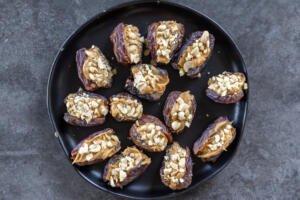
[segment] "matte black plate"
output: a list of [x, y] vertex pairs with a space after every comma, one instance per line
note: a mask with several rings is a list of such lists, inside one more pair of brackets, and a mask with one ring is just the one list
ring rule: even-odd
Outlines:
[[[135, 181], [122, 189], [114, 189], [106, 185], [101, 178], [106, 162], [89, 166], [80, 167], [74, 166], [81, 176], [100, 189], [125, 197], [138, 198], [154, 198], [174, 196], [190, 189], [219, 172], [227, 165], [234, 155], [241, 138], [246, 117], [248, 92], [240, 102], [232, 105], [224, 105], [215, 103], [206, 97], [205, 92], [207, 85], [208, 78], [224, 71], [243, 72], [247, 75], [245, 65], [238, 49], [228, 34], [218, 25], [207, 17], [189, 8], [172, 3], [162, 2], [133, 2], [120, 5], [94, 17], [82, 26], [64, 43], [57, 56], [50, 72], [47, 93], [47, 101], [50, 118], [55, 129], [58, 133], [60, 142], [68, 158], [72, 149], [81, 140], [96, 131], [109, 127], [115, 129], [122, 142], [122, 149], [133, 144], [128, 138], [128, 132], [132, 123], [119, 123], [110, 116], [107, 117], [107, 121], [104, 125], [88, 128], [70, 126], [63, 121], [63, 115], [66, 110], [63, 100], [70, 93], [76, 92], [82, 85], [77, 75], [75, 59], [76, 50], [83, 47], [89, 47], [94, 44], [100, 47], [113, 66], [118, 72], [114, 79], [113, 87], [109, 89], [101, 89], [96, 92], [107, 97], [122, 91], [125, 81], [129, 74], [129, 68], [119, 65], [115, 60], [109, 36], [115, 26], [121, 22], [137, 25], [144, 36], [146, 36], [147, 26], [154, 21], [165, 20], [175, 20], [185, 25], [186, 32], [185, 39], [194, 31], [201, 30], [208, 30], [216, 37], [216, 43], [211, 57], [202, 73], [202, 78], [191, 80], [187, 78], [180, 78], [177, 71], [170, 66], [164, 66], [168, 71], [171, 81], [160, 101], [156, 103], [142, 101], [144, 106], [144, 113], [156, 116], [163, 120], [162, 111], [165, 99], [170, 91], [177, 90], [189, 90], [196, 96], [197, 106], [197, 111], [191, 127], [178, 136], [173, 138], [182, 145], [186, 145], [192, 148], [194, 142], [202, 133], [217, 117], [225, 115], [234, 121], [234, 126], [238, 129], [236, 138], [227, 151], [214, 163], [202, 163], [197, 157], [193, 156], [194, 167], [192, 184], [188, 189], [174, 193], [160, 182], [159, 170], [164, 153], [147, 153], [152, 159], [152, 163], [143, 175]], [[144, 58], [144, 63], [149, 62], [149, 58]]]

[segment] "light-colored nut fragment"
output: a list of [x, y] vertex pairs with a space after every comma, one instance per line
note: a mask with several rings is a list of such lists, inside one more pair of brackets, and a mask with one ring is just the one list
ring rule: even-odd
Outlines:
[[140, 36], [139, 30], [136, 26], [125, 24], [124, 27], [124, 35], [125, 47], [131, 63], [135, 63], [136, 64], [140, 62], [141, 60], [142, 50], [144, 39], [141, 35]]

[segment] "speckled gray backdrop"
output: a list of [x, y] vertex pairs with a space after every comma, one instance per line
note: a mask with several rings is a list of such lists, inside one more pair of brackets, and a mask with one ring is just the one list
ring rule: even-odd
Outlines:
[[[186, 0], [179, 3], [190, 6], [208, 15], [226, 29], [233, 37], [242, 51], [248, 70], [251, 86], [250, 107], [244, 137], [236, 156], [228, 167], [220, 174], [186, 195], [177, 198], [180, 199], [300, 199], [300, 193], [300, 64], [300, 0], [250, 0], [212, 1]], [[99, 12], [123, 1], [118, 0], [110, 1], [99, 0], [87, 1], [80, 0], [72, 1], [54, 0], [48, 1], [0, 0], [0, 113], [0, 199], [28, 199], [32, 200], [49, 199], [117, 199], [116, 197], [98, 190], [86, 182], [72, 169], [54, 135], [46, 110], [45, 93], [48, 74], [55, 55], [63, 41], [75, 30], [92, 16]]]

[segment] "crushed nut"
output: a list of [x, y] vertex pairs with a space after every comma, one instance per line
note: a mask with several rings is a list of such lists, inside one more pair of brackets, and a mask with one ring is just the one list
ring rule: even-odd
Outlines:
[[125, 24], [124, 27], [124, 35], [125, 47], [127, 51], [127, 55], [129, 56], [131, 64], [132, 63], [138, 64], [141, 60], [142, 50], [144, 39], [140, 34], [139, 31], [139, 29], [135, 26], [127, 24]]
[[[105, 130], [97, 132], [80, 142], [78, 146], [74, 148], [74, 149], [71, 154], [72, 155], [73, 163], [74, 164], [82, 165], [89, 164], [89, 162], [98, 161], [102, 161], [110, 157], [119, 151], [121, 147], [120, 146], [120, 142], [113, 129], [105, 129]], [[109, 143], [111, 145], [106, 145]]]

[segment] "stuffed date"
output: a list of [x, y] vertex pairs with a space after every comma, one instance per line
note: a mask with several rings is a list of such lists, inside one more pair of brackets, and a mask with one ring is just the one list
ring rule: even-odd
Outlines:
[[172, 65], [175, 69], [179, 70], [179, 75], [182, 76], [186, 75], [187, 76], [191, 78], [195, 78], [201, 76], [200, 72], [205, 65], [211, 54], [213, 50], [214, 46], [215, 40], [214, 36], [207, 31], [198, 31], [193, 33], [192, 33], [190, 37], [187, 41], [186, 43], [181, 49], [178, 54], [178, 56], [176, 60]]
[[155, 63], [168, 64], [171, 60], [176, 52], [180, 47], [181, 46], [184, 35], [184, 25], [175, 21], [160, 21], [158, 22], [152, 23], [148, 28], [147, 42], [150, 50], [152, 59]]
[[226, 151], [227, 147], [231, 144], [234, 139], [236, 134], [236, 130], [232, 125], [232, 121], [230, 121], [225, 117], [219, 117], [216, 121], [207, 128], [199, 139], [196, 140], [193, 147], [193, 153], [200, 158], [203, 162], [214, 161], [221, 155], [223, 151]]
[[163, 163], [160, 172], [161, 181], [168, 187], [173, 190], [180, 190], [186, 188], [191, 184], [192, 180], [193, 163], [190, 155], [190, 151], [188, 147], [184, 148], [180, 146], [177, 142], [174, 142], [167, 150], [166, 154], [164, 157]]
[[127, 93], [120, 93], [110, 97], [110, 112], [114, 119], [118, 121], [134, 121], [138, 119], [142, 116], [143, 112], [143, 107], [142, 103], [131, 95]]
[[172, 136], [169, 132], [165, 125], [157, 118], [153, 116], [149, 115], [143, 115], [141, 119], [137, 120], [132, 126], [130, 130], [130, 136], [135, 145], [147, 151], [154, 152], [159, 152], [164, 151], [167, 146], [168, 142], [172, 142]]
[[150, 101], [156, 101], [160, 99], [160, 98], [163, 94], [169, 82], [169, 78], [168, 73], [167, 71], [154, 66], [149, 64], [140, 64], [131, 67], [131, 76], [126, 80], [125, 89], [127, 89], [131, 94], [136, 95], [141, 98], [146, 99]]
[[245, 91], [248, 87], [247, 86], [245, 74], [237, 72], [236, 73], [226, 72], [226, 71], [216, 76], [211, 77], [208, 82], [208, 87], [206, 91], [206, 94], [209, 98], [218, 103], [229, 104], [238, 102], [239, 100], [243, 98], [244, 94], [244, 89]]
[[108, 61], [98, 47], [97, 47], [93, 45], [92, 47], [88, 49], [84, 48], [80, 49], [76, 52], [76, 59], [78, 75], [86, 90], [91, 91], [93, 91], [100, 88], [109, 88], [113, 85], [112, 84], [113, 71]]
[[168, 96], [164, 106], [163, 113], [164, 119], [166, 124], [172, 132], [177, 133], [181, 133], [184, 129], [186, 127], [190, 127], [190, 126], [195, 114], [197, 105], [196, 102], [194, 95], [190, 94], [190, 91], [181, 92], [179, 91], [172, 91]]
[[114, 30], [110, 36], [110, 39], [113, 44], [113, 50], [116, 58], [118, 62], [125, 65], [132, 64], [136, 64], [141, 62], [142, 57], [142, 53], [144, 38], [140, 35], [139, 30], [136, 26], [128, 24], [121, 23], [116, 26]]
[[80, 91], [76, 93], [72, 93], [67, 96], [64, 101], [66, 105], [67, 109], [67, 111], [64, 115], [64, 120], [68, 123], [72, 125], [79, 126], [93, 126], [103, 124], [105, 121], [105, 116], [107, 115], [108, 111], [108, 100], [103, 96], [88, 92]]
[[76, 164], [81, 166], [86, 165], [88, 165], [103, 161], [112, 156], [120, 150], [121, 148], [120, 142], [113, 129], [107, 128], [107, 129], [100, 131], [96, 132], [80, 142], [72, 151], [71, 154], [71, 159], [73, 160], [73, 164]]
[[106, 182], [112, 187], [117, 187], [121, 188], [126, 185], [138, 178], [147, 168], [150, 164], [151, 162], [151, 158], [150, 158], [135, 147], [127, 147], [121, 154], [113, 156], [106, 165], [104, 171], [103, 179]]

